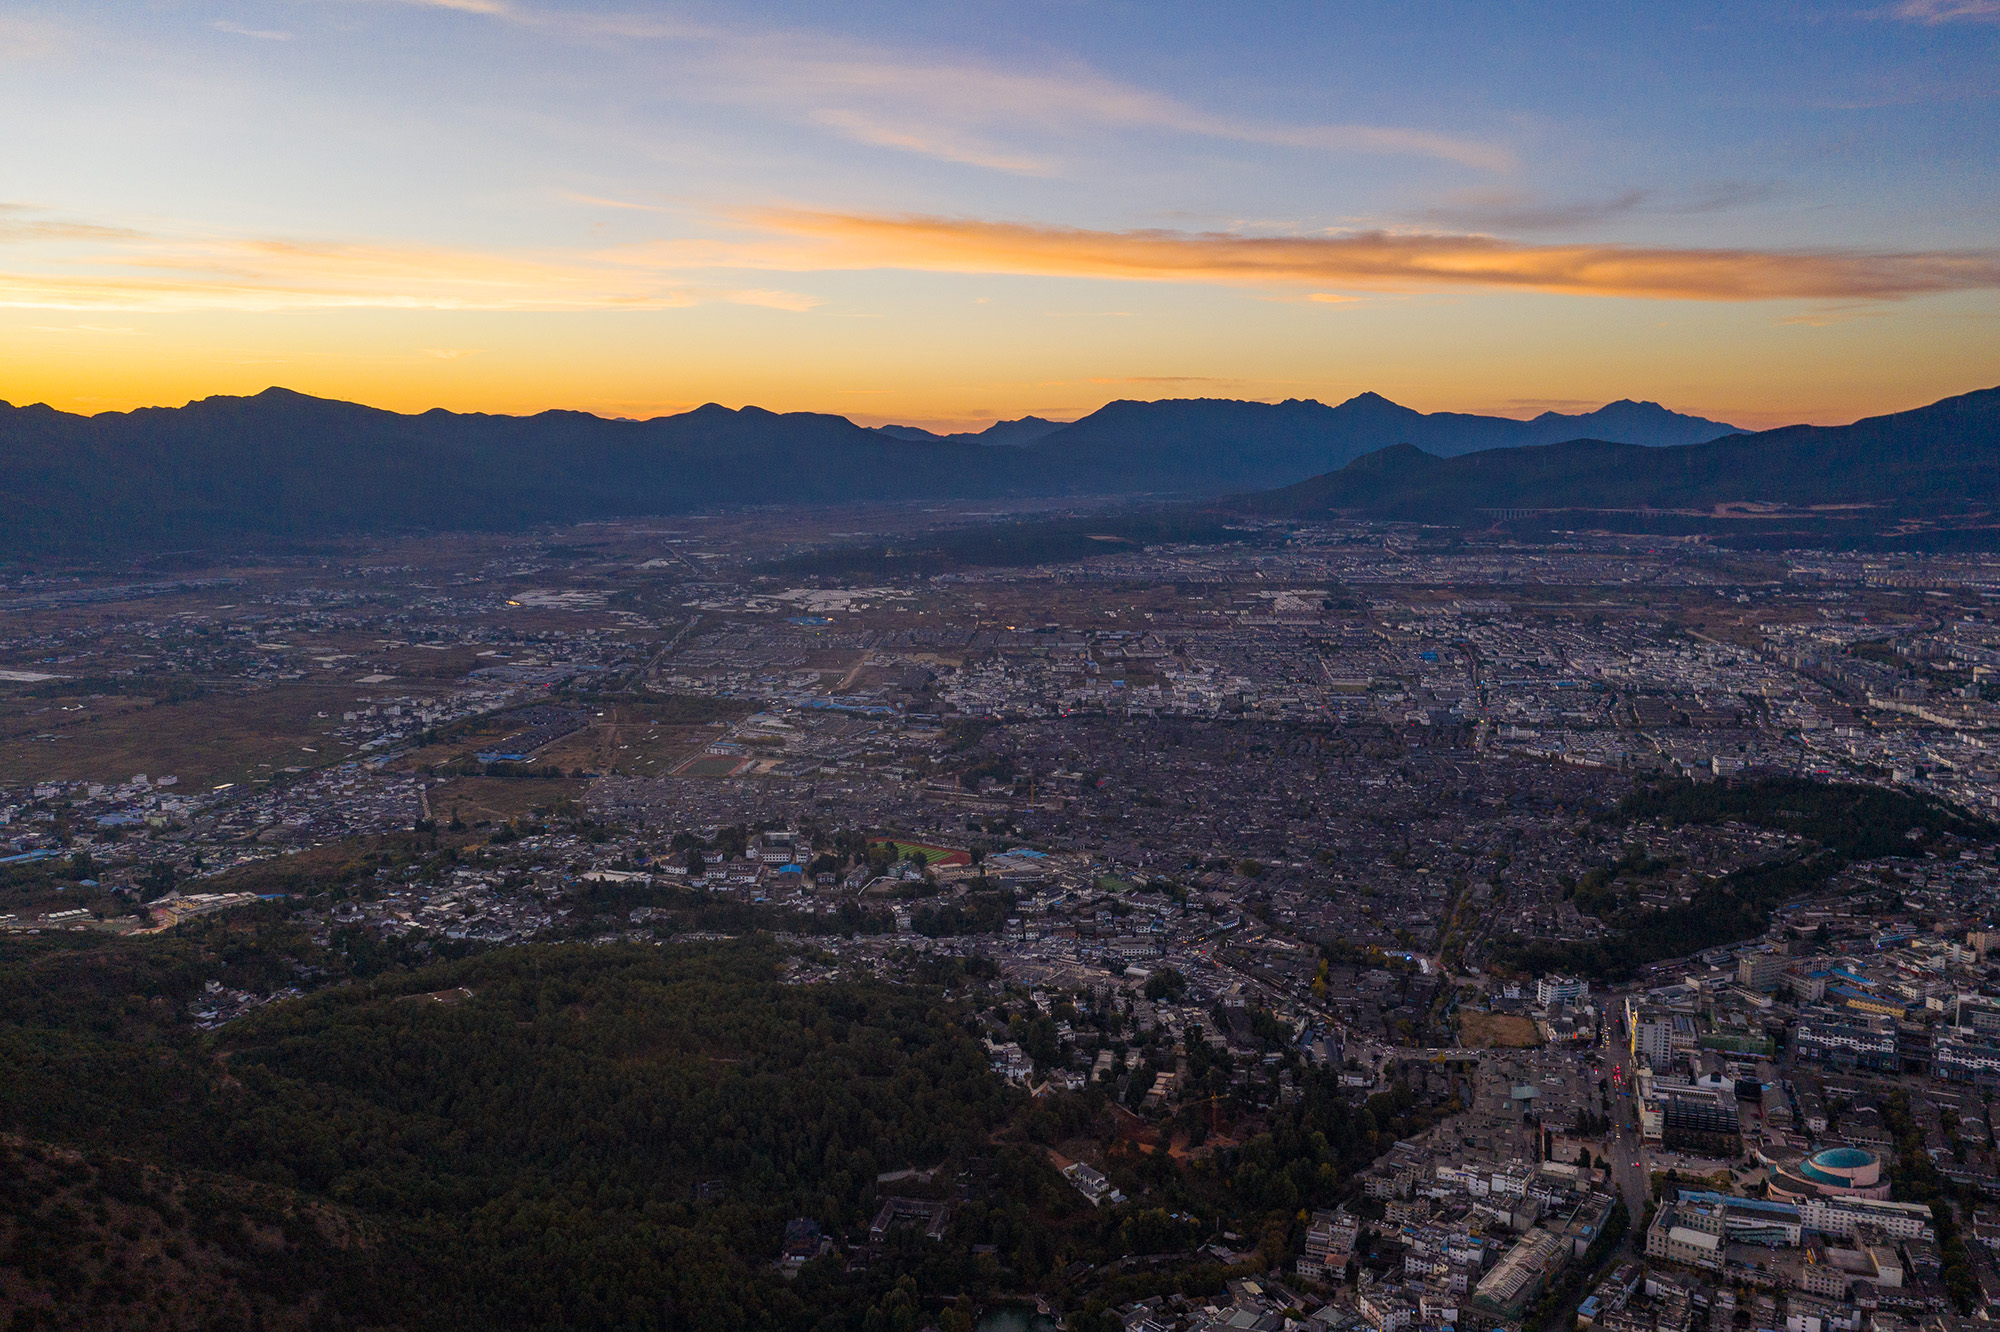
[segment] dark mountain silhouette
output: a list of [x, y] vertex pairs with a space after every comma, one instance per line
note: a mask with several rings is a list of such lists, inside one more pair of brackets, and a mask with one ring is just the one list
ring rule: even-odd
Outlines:
[[[1242, 477], [1247, 483], [1272, 487], [1311, 473], [1333, 470], [1370, 451], [1408, 442], [1442, 457], [1480, 450], [1541, 444], [1596, 434], [1643, 446], [1670, 446], [1735, 433], [1735, 426], [1670, 412], [1656, 404], [1621, 401], [1580, 417], [1546, 413], [1530, 421], [1454, 413], [1422, 414], [1371, 392], [1331, 407], [1313, 400], [1288, 400], [1274, 404], [1218, 399], [1117, 401], [1030, 446], [1031, 450], [1061, 459], [1076, 482], [1106, 489], [1175, 489], [1198, 492], [1227, 474]], [[1113, 478], [1145, 476], [1149, 485], [1116, 485]]]
[[43, 553], [143, 546], [198, 547], [249, 540], [314, 538], [338, 533], [422, 529], [505, 529], [531, 523], [678, 511], [716, 504], [783, 504], [928, 497], [960, 490], [996, 494], [1006, 482], [977, 460], [995, 451], [948, 443], [916, 444], [885, 438], [837, 416], [705, 406], [683, 415], [642, 422], [612, 421], [572, 411], [513, 417], [433, 411], [408, 416], [273, 388], [253, 397], [213, 397], [182, 407], [76, 417], [43, 407], [0, 407], [0, 492], [9, 499], [9, 521], [0, 527], [0, 549]]
[[974, 443], [984, 445], [1017, 445], [1031, 443], [1063, 429], [1069, 424], [1029, 415], [1018, 419], [997, 421], [982, 431], [939, 434], [918, 427], [892, 424], [873, 428], [876, 432], [907, 441]]
[[2000, 387], [1945, 399], [1928, 406], [1835, 427], [1794, 426], [1677, 447], [1650, 448], [1590, 439], [1445, 457], [1405, 444], [1372, 452], [1331, 473], [1259, 495], [1240, 497], [1233, 505], [1259, 514], [1303, 518], [1344, 512], [1411, 521], [1474, 522], [1521, 510], [1710, 510], [1722, 503], [1763, 503], [1801, 508], [1864, 505], [1881, 512], [1937, 513], [2000, 501]]
[[[1388, 443], [1408, 441], [1438, 453], [1563, 434], [1588, 418], [1509, 419], [1414, 412], [1369, 394], [1334, 407], [1304, 400], [1273, 404], [1204, 400], [1117, 402], [1033, 441], [999, 449], [963, 436], [905, 440], [831, 415], [706, 406], [679, 416], [632, 422], [558, 410], [521, 418], [435, 411], [406, 415], [274, 389], [249, 397], [212, 397], [186, 405], [86, 417], [0, 403], [0, 492], [9, 500], [9, 521], [0, 525], [0, 554], [80, 554], [141, 549], [181, 550], [383, 531], [508, 529], [528, 524], [675, 512], [701, 507], [1139, 493], [1199, 498], [1299, 481]], [[1727, 428], [1645, 404], [1616, 404], [1600, 413], [1640, 441]], [[1056, 424], [1029, 418], [1004, 425], [1018, 433]]]

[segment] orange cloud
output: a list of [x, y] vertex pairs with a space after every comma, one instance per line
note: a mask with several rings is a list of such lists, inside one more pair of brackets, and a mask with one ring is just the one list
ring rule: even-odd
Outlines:
[[[1895, 299], [1931, 293], [2000, 287], [2000, 254], [1992, 251], [1915, 251], [1702, 249], [1598, 244], [1532, 245], [1479, 235], [1367, 232], [1333, 236], [1267, 237], [1157, 230], [1107, 231], [913, 215], [892, 216], [770, 209], [744, 216], [745, 223], [784, 240], [706, 249], [708, 262], [792, 270], [877, 268], [1176, 282], [1360, 288], [1369, 290], [1510, 289], [1586, 295], [1712, 301], [1846, 298]], [[698, 251], [671, 245], [650, 251], [656, 260], [686, 262]]]

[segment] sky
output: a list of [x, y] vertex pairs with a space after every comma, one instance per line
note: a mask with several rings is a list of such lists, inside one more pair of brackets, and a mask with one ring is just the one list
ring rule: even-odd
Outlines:
[[1525, 416], [1635, 397], [1745, 426], [1846, 421], [2000, 383], [2000, 0], [1634, 5], [1104, 2], [663, 4], [634, 0], [128, 0], [116, 5], [7, 0], [0, 21], [0, 399], [94, 413], [281, 386], [390, 408], [660, 416], [713, 401], [959, 430], [1029, 413], [1070, 420], [1118, 397], [1346, 398], [1370, 390], [1416, 408]]

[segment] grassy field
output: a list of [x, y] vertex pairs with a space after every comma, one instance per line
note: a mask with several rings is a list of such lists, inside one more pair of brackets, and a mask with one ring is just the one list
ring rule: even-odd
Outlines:
[[906, 859], [914, 852], [922, 853], [928, 866], [944, 863], [959, 865], [971, 863], [969, 853], [960, 849], [886, 839], [872, 839], [871, 845], [892, 845], [899, 859]]
[[1532, 1020], [1522, 1016], [1461, 1011], [1458, 1016], [1460, 1043], [1464, 1048], [1532, 1048], [1542, 1044], [1539, 1032]]
[[498, 823], [528, 818], [547, 811], [561, 799], [581, 800], [588, 783], [585, 779], [508, 779], [478, 776], [451, 778], [430, 789], [431, 809], [441, 824], [448, 824], [454, 813], [468, 825], [484, 822]]
[[36, 699], [17, 695], [0, 703], [0, 768], [14, 780], [124, 781], [139, 773], [177, 776], [187, 788], [202, 789], [224, 782], [242, 782], [287, 766], [311, 767], [346, 758], [353, 752], [330, 741], [341, 710], [354, 708], [354, 687], [298, 684], [240, 693], [219, 693], [167, 705], [130, 697]]
[[689, 760], [673, 770], [673, 775], [696, 777], [728, 777], [750, 760], [740, 756], [719, 755], [700, 755]]
[[[557, 698], [546, 701], [586, 713], [588, 725], [541, 748], [530, 758], [529, 767], [557, 766], [566, 772], [614, 773], [631, 776], [664, 776], [725, 733], [723, 727], [685, 720], [688, 710], [671, 699], [590, 703]], [[447, 731], [437, 743], [411, 753], [399, 768], [439, 767], [493, 748], [524, 725], [511, 711], [488, 716]]]

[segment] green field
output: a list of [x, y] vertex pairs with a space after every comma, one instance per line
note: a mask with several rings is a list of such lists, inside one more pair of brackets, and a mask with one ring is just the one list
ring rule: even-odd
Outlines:
[[872, 839], [871, 845], [887, 845], [893, 847], [899, 859], [906, 859], [914, 852], [923, 856], [927, 865], [935, 865], [946, 862], [965, 864], [970, 863], [969, 854], [961, 849], [887, 839]]

